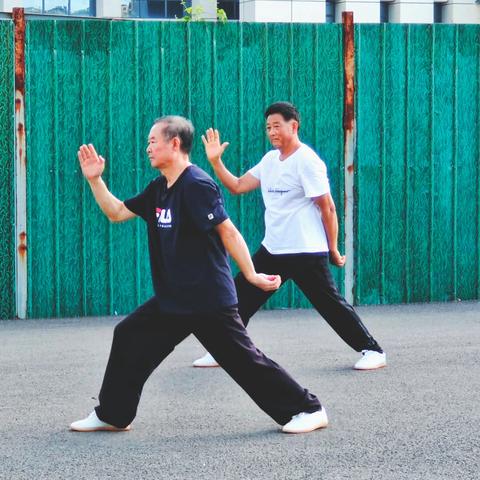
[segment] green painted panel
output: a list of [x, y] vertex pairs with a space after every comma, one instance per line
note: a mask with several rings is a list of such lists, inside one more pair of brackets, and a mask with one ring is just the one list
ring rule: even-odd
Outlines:
[[[227, 140], [230, 144], [223, 159], [234, 175], [241, 176], [244, 172], [243, 160], [242, 137], [243, 105], [241, 100], [242, 80], [241, 56], [242, 26], [232, 23], [219, 23], [214, 29], [215, 60], [213, 65], [214, 75], [212, 86], [213, 90], [214, 113], [213, 126], [219, 129], [222, 143]], [[231, 195], [227, 190], [223, 189], [226, 207], [231, 219], [240, 231], [243, 231], [242, 212], [242, 207], [244, 203], [245, 197]], [[197, 131], [198, 140], [205, 131]]]
[[[162, 115], [174, 114], [190, 117], [190, 74], [189, 70], [190, 58], [190, 53], [188, 47], [189, 43], [189, 31], [186, 23], [169, 22], [162, 25], [162, 60], [161, 67], [163, 81], [161, 85], [162, 97]], [[148, 26], [152, 25], [149, 21]]]
[[407, 301], [415, 302], [428, 301], [430, 297], [430, 253], [429, 244], [432, 232], [431, 207], [432, 203], [432, 177], [433, 169], [431, 160], [432, 150], [432, 118], [431, 114], [433, 98], [432, 55], [433, 25], [425, 26], [411, 25], [409, 34], [408, 120], [408, 164], [409, 176], [407, 185], [408, 193], [408, 205], [409, 225], [408, 236], [409, 262], [408, 266], [409, 286]]
[[455, 115], [457, 127], [457, 133], [455, 141], [455, 162], [456, 184], [454, 214], [456, 249], [455, 253], [456, 285], [455, 298], [468, 299], [480, 298], [480, 114], [480, 25], [462, 25], [457, 27], [456, 63], [457, 67], [456, 102], [456, 110]]
[[380, 278], [381, 298], [384, 303], [403, 303], [406, 299], [406, 261], [408, 257], [406, 249], [406, 222], [407, 200], [405, 192], [407, 158], [406, 143], [407, 107], [407, 54], [408, 48], [407, 41], [408, 27], [404, 25], [387, 25], [383, 32], [382, 60], [383, 64], [382, 106], [383, 110], [382, 121], [383, 136], [381, 137], [382, 177], [382, 205], [380, 222], [382, 226], [382, 250]]
[[264, 54], [267, 58], [266, 71], [265, 95], [266, 99], [266, 106], [274, 102], [281, 101], [290, 101], [292, 98], [292, 93], [293, 85], [292, 81], [293, 65], [293, 24], [283, 24], [267, 23], [266, 28], [267, 48]]
[[[265, 53], [267, 49], [266, 24], [240, 24], [242, 29], [241, 60], [240, 68], [242, 73], [241, 80], [240, 102], [241, 108], [240, 128], [241, 168], [245, 172], [259, 162], [266, 150], [264, 112], [267, 101], [265, 95], [265, 74], [267, 67], [266, 57]], [[260, 189], [242, 196], [242, 212], [241, 232], [246, 240], [252, 253], [256, 251], [259, 247], [264, 235], [264, 209]]]
[[[60, 146], [57, 141], [56, 121], [57, 117], [55, 99], [57, 95], [56, 72], [57, 55], [55, 51], [55, 25], [53, 21], [45, 22], [27, 22], [26, 41], [26, 72], [27, 76], [26, 91], [27, 173], [27, 214], [28, 248], [28, 317], [53, 317], [59, 315], [59, 278], [57, 274], [59, 239], [57, 239], [59, 210], [58, 189], [57, 151]], [[70, 231], [63, 233], [68, 236]], [[75, 206], [70, 210], [75, 212]]]
[[[110, 127], [111, 143], [109, 151], [110, 168], [108, 176], [111, 191], [120, 199], [128, 198], [138, 193], [136, 174], [137, 160], [137, 128], [136, 124], [137, 98], [135, 85], [137, 60], [136, 37], [138, 22], [113, 22], [111, 31], [110, 84], [111, 94]], [[135, 277], [137, 271], [136, 260], [137, 256], [135, 237], [137, 228], [135, 222], [131, 221], [120, 224], [111, 225], [110, 266], [112, 277], [112, 308], [114, 313], [126, 313], [134, 309], [137, 305], [138, 292]], [[125, 69], [126, 64], [131, 67]]]
[[377, 25], [362, 25], [356, 27], [356, 73], [358, 93], [356, 101], [357, 107], [357, 150], [355, 186], [358, 200], [356, 207], [356, 268], [357, 282], [355, 291], [357, 299], [362, 303], [381, 303], [381, 289], [380, 278], [381, 274], [382, 232], [381, 212], [382, 206], [382, 111], [383, 100], [382, 79], [383, 39], [382, 32]]
[[[291, 78], [292, 88], [291, 100], [297, 107], [301, 115], [301, 119], [300, 134], [303, 142], [313, 147], [315, 146], [316, 134], [316, 119], [317, 103], [313, 87], [317, 74], [317, 69], [319, 66], [317, 62], [317, 48], [316, 39], [318, 30], [315, 25], [303, 24], [291, 24], [291, 30], [293, 55], [291, 61]], [[320, 84], [317, 88], [321, 89]]]
[[213, 171], [205, 157], [203, 145], [200, 139], [201, 133], [214, 124], [214, 114], [215, 110], [214, 97], [215, 80], [213, 67], [214, 63], [214, 45], [213, 32], [214, 24], [205, 22], [194, 22], [187, 25], [189, 33], [189, 61], [190, 83], [190, 117], [196, 129], [196, 135], [191, 156], [193, 162], [198, 165], [212, 175]]
[[[83, 135], [82, 142], [94, 144], [97, 150], [106, 160], [106, 173], [111, 167], [110, 143], [110, 90], [109, 86], [111, 77], [110, 66], [110, 45], [111, 23], [102, 21], [86, 21], [84, 25], [84, 37], [83, 48], [84, 54], [82, 70], [83, 118]], [[94, 200], [90, 189], [86, 181], [79, 179], [79, 185], [82, 189], [83, 195], [83, 247], [84, 277], [84, 310], [86, 315], [94, 315], [111, 314], [111, 291], [110, 284], [112, 280], [110, 269], [110, 225]], [[104, 179], [108, 182], [104, 174]]]
[[453, 214], [453, 199], [454, 191], [453, 178], [455, 122], [455, 49], [451, 46], [456, 44], [456, 29], [448, 25], [441, 25], [435, 24], [433, 34], [433, 78], [432, 133], [432, 188], [431, 237], [428, 242], [430, 250], [429, 255], [431, 260], [430, 271], [430, 301], [445, 301], [454, 299], [454, 286], [453, 263], [455, 247], [454, 243]]
[[82, 214], [83, 194], [82, 189], [83, 181], [76, 154], [78, 147], [82, 141], [82, 104], [83, 106], [81, 77], [82, 67], [82, 26], [81, 22], [56, 21], [54, 47], [56, 52], [54, 66], [55, 71], [53, 99], [55, 114], [54, 119], [55, 145], [55, 234], [55, 272], [57, 316], [72, 316], [79, 312], [83, 312], [83, 263], [82, 259], [83, 241], [83, 221]]
[[[314, 143], [314, 148], [327, 165], [331, 190], [336, 206], [339, 225], [338, 244], [340, 251], [344, 253], [344, 227], [343, 223], [344, 201], [344, 170], [343, 129], [342, 125], [343, 117], [343, 67], [342, 26], [330, 24], [315, 29], [315, 58], [316, 66], [313, 72], [315, 113], [315, 126], [312, 136]], [[344, 270], [336, 267], [331, 267], [332, 273], [341, 291], [344, 292]], [[308, 102], [308, 94], [312, 91], [306, 84], [305, 103]], [[302, 306], [308, 307], [309, 305], [302, 302]]]
[[14, 318], [15, 314], [15, 263], [14, 200], [14, 127], [13, 109], [14, 103], [14, 84], [13, 80], [14, 72], [13, 45], [13, 24], [9, 21], [0, 21], [0, 37], [2, 41], [0, 45], [0, 118], [0, 160], [0, 234], [1, 240], [0, 245], [0, 319]]

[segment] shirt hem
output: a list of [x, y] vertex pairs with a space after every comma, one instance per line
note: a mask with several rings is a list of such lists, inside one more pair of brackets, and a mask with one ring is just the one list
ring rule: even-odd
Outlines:
[[294, 249], [272, 249], [263, 242], [262, 243], [262, 244], [269, 253], [273, 255], [278, 254], [301, 254], [305, 253], [316, 254], [323, 254], [325, 255], [329, 253], [329, 250], [315, 249], [306, 249], [302, 248]]

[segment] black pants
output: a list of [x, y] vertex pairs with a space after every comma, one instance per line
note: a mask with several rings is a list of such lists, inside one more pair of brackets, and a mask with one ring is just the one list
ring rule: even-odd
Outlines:
[[[280, 274], [282, 278], [282, 284], [291, 279], [295, 282], [316, 309], [343, 340], [356, 351], [367, 350], [383, 351], [365, 327], [353, 308], [340, 294], [331, 275], [328, 256], [324, 256], [312, 254], [292, 254], [272, 255], [262, 245], [252, 258], [256, 271], [271, 274]], [[268, 299], [275, 292], [266, 292], [257, 288], [248, 282], [240, 272], [235, 279], [236, 286], [239, 303], [239, 314], [246, 327], [250, 319]]]
[[255, 347], [248, 335], [235, 307], [230, 307], [209, 314], [181, 315], [166, 314], [159, 311], [154, 297], [140, 307], [115, 327], [111, 351], [99, 397], [100, 405], [96, 407], [97, 416], [103, 421], [118, 427], [126, 427], [135, 417], [143, 386], [149, 376], [162, 361], [183, 340], [192, 333], [215, 358], [227, 373], [240, 385], [259, 407], [280, 424], [285, 424], [295, 415], [301, 412], [313, 412], [321, 408], [319, 400], [291, 378], [289, 374]]

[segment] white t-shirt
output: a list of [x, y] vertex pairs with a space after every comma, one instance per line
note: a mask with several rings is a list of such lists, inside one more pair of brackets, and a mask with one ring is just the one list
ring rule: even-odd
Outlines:
[[248, 171], [260, 181], [262, 194], [265, 207], [265, 237], [262, 243], [267, 250], [274, 254], [328, 252], [328, 243], [319, 208], [313, 202], [312, 197], [317, 197], [329, 193], [330, 189], [327, 173], [326, 165], [311, 148], [302, 143], [296, 151], [284, 160], [280, 160], [280, 150], [273, 150], [267, 153], [258, 164]]

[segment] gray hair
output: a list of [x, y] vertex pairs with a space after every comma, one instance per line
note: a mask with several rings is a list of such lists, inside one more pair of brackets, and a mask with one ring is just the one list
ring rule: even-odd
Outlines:
[[168, 141], [176, 137], [180, 138], [180, 148], [184, 153], [189, 154], [192, 148], [193, 142], [194, 128], [191, 121], [181, 116], [173, 115], [169, 115], [158, 118], [154, 121], [154, 124], [160, 124], [164, 125], [162, 132], [164, 139]]

